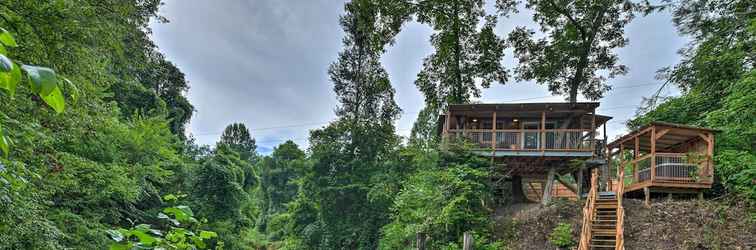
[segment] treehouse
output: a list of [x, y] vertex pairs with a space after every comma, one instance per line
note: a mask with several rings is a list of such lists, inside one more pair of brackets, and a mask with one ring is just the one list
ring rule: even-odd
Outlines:
[[610, 160], [610, 164], [616, 165], [617, 176], [624, 176], [621, 181], [624, 186], [624, 193], [631, 195], [643, 191], [647, 202], [651, 193], [700, 193], [705, 189], [711, 188], [713, 180], [713, 163], [712, 159], [714, 144], [714, 134], [717, 130], [660, 122], [653, 122], [632, 132], [607, 145]]
[[[599, 102], [582, 102], [580, 103], [525, 103], [503, 104], [466, 104], [450, 105], [446, 113], [440, 117], [438, 130], [446, 144], [463, 140], [472, 144], [476, 153], [491, 158], [497, 169], [503, 175], [512, 177], [516, 196], [520, 189], [534, 186], [529, 184], [521, 185], [522, 178], [540, 183], [543, 188], [542, 202], [548, 202], [555, 179], [576, 193], [581, 193], [583, 185], [571, 184], [560, 176], [567, 174], [572, 174], [577, 183], [583, 183], [583, 168], [575, 169], [573, 160], [584, 161], [589, 168], [605, 164], [606, 122], [612, 118], [596, 114]], [[597, 139], [599, 127], [603, 127], [603, 139]]]

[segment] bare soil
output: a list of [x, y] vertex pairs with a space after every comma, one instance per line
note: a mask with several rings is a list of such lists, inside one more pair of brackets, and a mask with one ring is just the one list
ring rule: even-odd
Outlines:
[[[625, 249], [669, 249], [756, 250], [756, 206], [728, 201], [718, 201], [689, 199], [683, 200], [669, 200], [665, 199], [652, 201], [651, 208], [644, 207], [641, 200], [625, 199], [624, 204], [626, 213], [625, 222]], [[518, 204], [513, 208], [497, 210], [496, 236], [505, 241], [509, 249], [558, 249], [548, 242], [548, 236], [560, 222], [573, 224], [573, 235], [576, 243], [579, 237], [582, 213], [580, 204], [571, 201], [559, 200], [548, 206], [544, 207], [537, 204]]]

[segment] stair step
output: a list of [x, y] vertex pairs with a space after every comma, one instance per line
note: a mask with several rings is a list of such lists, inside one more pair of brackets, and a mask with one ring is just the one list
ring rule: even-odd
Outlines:
[[591, 241], [602, 242], [616, 242], [616, 239], [591, 239]]
[[592, 249], [597, 248], [608, 248], [613, 249], [616, 247], [613, 245], [593, 245], [592, 243], [591, 247]]

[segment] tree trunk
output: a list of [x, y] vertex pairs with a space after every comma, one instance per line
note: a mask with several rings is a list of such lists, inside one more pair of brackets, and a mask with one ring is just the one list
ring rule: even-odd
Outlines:
[[550, 202], [553, 185], [554, 184], [555, 172], [556, 172], [554, 167], [550, 167], [548, 172], [547, 181], [544, 187], [543, 188], [542, 205], [546, 205]]

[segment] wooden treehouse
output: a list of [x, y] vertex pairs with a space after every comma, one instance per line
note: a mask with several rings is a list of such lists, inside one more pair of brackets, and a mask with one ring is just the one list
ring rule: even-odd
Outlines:
[[[525, 103], [503, 104], [468, 104], [450, 105], [446, 113], [440, 116], [439, 130], [445, 143], [456, 141], [466, 141], [473, 144], [476, 153], [491, 158], [500, 181], [505, 178], [511, 181], [515, 201], [523, 201], [527, 198], [547, 203], [552, 196], [554, 187], [567, 187], [573, 194], [556, 195], [567, 197], [577, 197], [587, 185], [576, 185], [574, 181], [567, 181], [566, 175], [570, 175], [579, 183], [583, 183], [583, 170], [605, 164], [605, 124], [611, 117], [596, 114], [597, 102], [582, 102], [580, 103]], [[597, 139], [599, 127], [604, 128], [603, 139]], [[575, 160], [582, 161], [587, 164], [574, 164]], [[554, 181], [558, 181], [560, 185], [554, 185]]]

